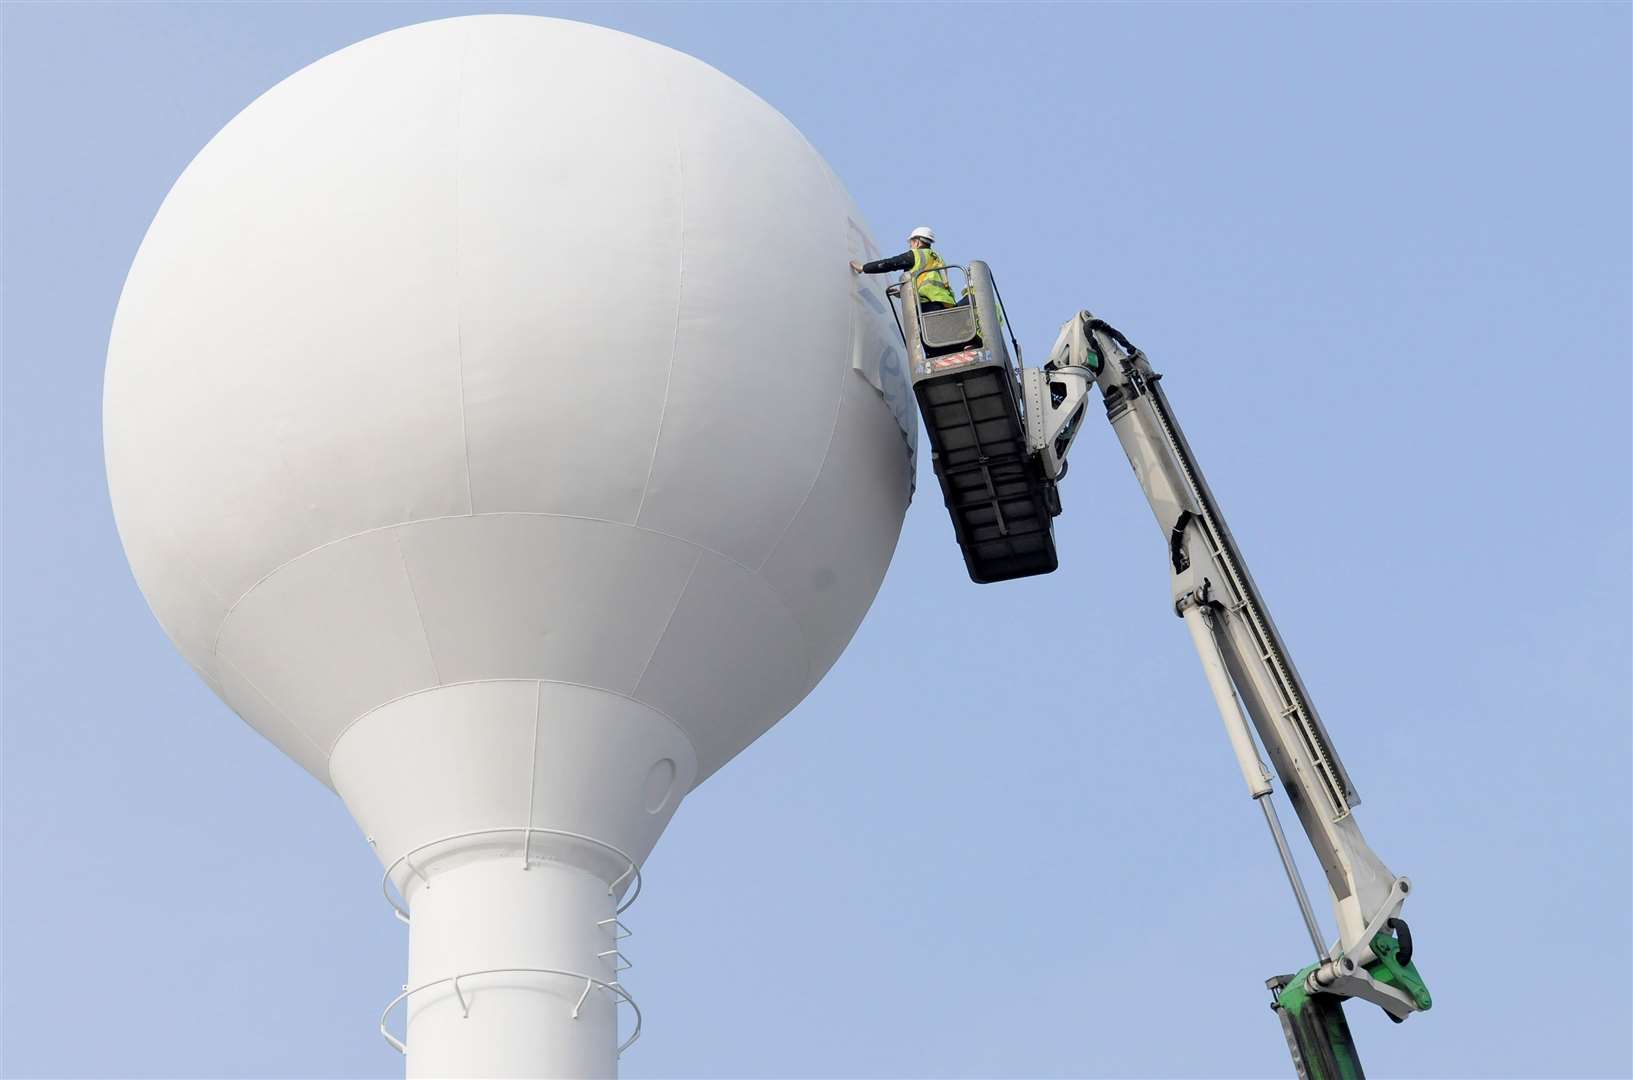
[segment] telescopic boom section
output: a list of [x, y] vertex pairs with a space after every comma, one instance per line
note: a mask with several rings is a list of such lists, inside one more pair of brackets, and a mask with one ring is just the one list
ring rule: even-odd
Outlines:
[[[1099, 386], [1108, 416], [1166, 539], [1175, 609], [1189, 625], [1251, 794], [1264, 807], [1320, 956], [1306, 978], [1312, 992], [1372, 1000], [1398, 1020], [1429, 1005], [1429, 997], [1410, 965], [1410, 937], [1398, 915], [1411, 884], [1390, 871], [1366, 843], [1352, 811], [1360, 799], [1311, 700], [1147, 358], [1115, 329], [1085, 311], [1067, 323], [1039, 377], [1054, 386], [1053, 400], [1034, 419], [1046, 435], [1090, 379]], [[1270, 786], [1241, 715], [1243, 705], [1325, 870], [1339, 927], [1338, 943], [1325, 949], [1268, 799]]]

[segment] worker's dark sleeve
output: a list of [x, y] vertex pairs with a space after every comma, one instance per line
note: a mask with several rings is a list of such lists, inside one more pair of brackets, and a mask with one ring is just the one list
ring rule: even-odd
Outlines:
[[894, 271], [900, 271], [904, 272], [912, 269], [914, 262], [913, 253], [910, 251], [894, 257], [863, 263], [862, 273], [873, 274], [886, 273]]

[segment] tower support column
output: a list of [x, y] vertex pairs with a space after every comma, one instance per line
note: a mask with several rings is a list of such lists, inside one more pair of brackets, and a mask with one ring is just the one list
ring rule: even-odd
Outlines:
[[413, 889], [406, 1033], [408, 1078], [613, 1077], [617, 1076], [619, 931], [607, 882], [581, 867], [553, 861], [524, 862], [515, 856], [483, 858], [438, 872], [429, 885]]

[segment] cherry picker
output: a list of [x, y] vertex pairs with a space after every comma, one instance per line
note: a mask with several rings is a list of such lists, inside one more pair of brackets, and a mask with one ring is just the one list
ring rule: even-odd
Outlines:
[[[1098, 387], [1106, 413], [1163, 532], [1175, 611], [1189, 630], [1249, 794], [1262, 810], [1316, 954], [1312, 964], [1266, 981], [1300, 1080], [1348, 1080], [1364, 1076], [1341, 1004], [1354, 997], [1381, 1007], [1396, 1023], [1431, 1007], [1432, 999], [1414, 963], [1411, 931], [1400, 915], [1412, 884], [1391, 872], [1365, 842], [1353, 812], [1360, 799], [1313, 704], [1147, 357], [1118, 330], [1085, 310], [1067, 320], [1042, 368], [1025, 368], [988, 265], [975, 260], [963, 268], [964, 298], [954, 307], [920, 311], [916, 280], [906, 279], [889, 290], [897, 305], [912, 384], [931, 443], [934, 468], [972, 581], [987, 583], [1052, 572], [1059, 566], [1051, 521], [1062, 508], [1057, 484], [1067, 473], [1067, 455], [1086, 414], [1091, 388]], [[1326, 942], [1271, 801], [1272, 779], [1259, 757], [1255, 731], [1324, 870], [1337, 920], [1337, 939]]]

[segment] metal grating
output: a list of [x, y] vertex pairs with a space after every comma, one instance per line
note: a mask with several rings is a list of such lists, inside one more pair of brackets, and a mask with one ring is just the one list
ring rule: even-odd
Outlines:
[[989, 363], [918, 381], [915, 390], [933, 450], [933, 463], [971, 579], [981, 584], [1052, 572], [1059, 566], [1052, 531], [1052, 487], [1028, 449], [1018, 399], [1004, 366]]

